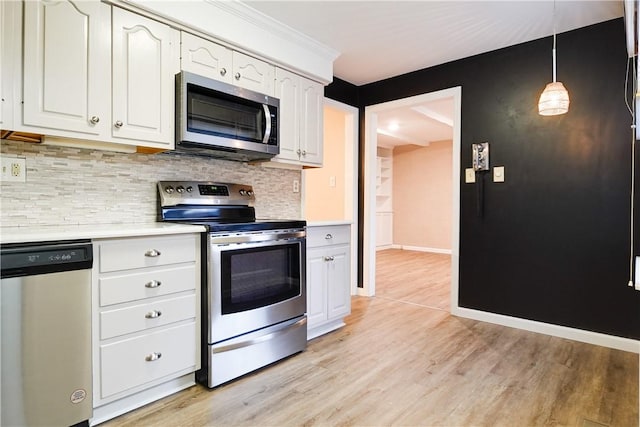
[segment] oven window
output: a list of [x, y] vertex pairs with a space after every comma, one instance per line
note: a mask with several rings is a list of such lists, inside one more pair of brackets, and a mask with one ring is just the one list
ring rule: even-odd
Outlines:
[[225, 251], [221, 252], [222, 294], [222, 314], [229, 314], [267, 306], [297, 296], [301, 294], [300, 255], [300, 243], [291, 243], [282, 245], [251, 248]]

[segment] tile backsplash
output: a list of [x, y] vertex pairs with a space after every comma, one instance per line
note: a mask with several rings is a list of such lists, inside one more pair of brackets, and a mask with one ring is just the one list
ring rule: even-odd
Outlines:
[[219, 182], [230, 182], [253, 185], [256, 195], [256, 217], [270, 219], [296, 219], [301, 217], [301, 194], [292, 192], [292, 182], [301, 179], [300, 170], [282, 169], [176, 153], [144, 154], [129, 154], [1, 140], [0, 147], [1, 156], [26, 157], [26, 183], [4, 182], [0, 185], [0, 217], [2, 226], [137, 223], [155, 222], [157, 215], [157, 195], [156, 182], [162, 180], [205, 180]]

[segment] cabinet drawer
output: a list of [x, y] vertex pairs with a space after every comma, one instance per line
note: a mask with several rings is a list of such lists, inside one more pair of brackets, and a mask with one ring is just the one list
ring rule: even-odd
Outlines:
[[338, 244], [348, 244], [350, 241], [350, 225], [336, 225], [334, 226], [313, 226], [307, 227], [307, 247], [319, 247]]
[[106, 311], [100, 313], [100, 338], [104, 340], [134, 332], [165, 325], [179, 321], [196, 317], [196, 304], [195, 295], [184, 296], [141, 304], [129, 307]]
[[[196, 323], [188, 324], [166, 329], [144, 336], [120, 341], [116, 343], [100, 346], [101, 368], [100, 388], [101, 398], [106, 398], [110, 396], [161, 378], [179, 371], [196, 367]], [[154, 355], [159, 357], [153, 360]]]
[[100, 272], [106, 272], [156, 266], [184, 262], [193, 262], [196, 258], [196, 235], [182, 235], [173, 237], [151, 237], [128, 239], [99, 243], [99, 254]]
[[100, 306], [106, 306], [119, 303], [138, 300], [151, 297], [161, 296], [183, 291], [194, 289], [198, 286], [195, 264], [177, 267], [159, 268], [144, 272], [99, 278], [99, 296]]

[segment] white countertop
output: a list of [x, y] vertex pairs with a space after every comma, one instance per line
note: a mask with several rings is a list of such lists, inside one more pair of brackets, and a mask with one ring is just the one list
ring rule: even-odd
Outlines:
[[194, 233], [200, 233], [207, 230], [201, 225], [177, 224], [157, 222], [153, 223], [107, 224], [83, 225], [31, 225], [27, 227], [0, 227], [0, 243], [20, 243], [84, 239], [94, 239], [128, 237]]
[[346, 220], [333, 220], [331, 221], [308, 221], [307, 223], [307, 227], [332, 226], [335, 225], [352, 225], [353, 223], [352, 221]]

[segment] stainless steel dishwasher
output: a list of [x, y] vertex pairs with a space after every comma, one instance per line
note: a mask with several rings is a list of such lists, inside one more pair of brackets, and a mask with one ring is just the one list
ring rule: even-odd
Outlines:
[[87, 240], [31, 244], [7, 244], [0, 246], [0, 344], [0, 381], [0, 426], [58, 426], [87, 425], [92, 413], [91, 340], [91, 271], [93, 256], [91, 243]]

